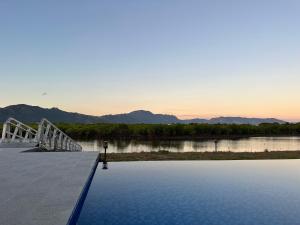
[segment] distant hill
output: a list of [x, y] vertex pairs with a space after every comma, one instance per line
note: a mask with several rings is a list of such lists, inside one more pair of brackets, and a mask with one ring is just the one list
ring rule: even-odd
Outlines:
[[139, 110], [128, 113], [111, 115], [97, 116], [86, 115], [82, 114], [63, 111], [57, 108], [42, 108], [37, 106], [33, 106], [22, 104], [18, 105], [13, 105], [2, 108], [0, 108], [0, 123], [4, 122], [8, 117], [13, 117], [23, 122], [29, 123], [32, 122], [39, 122], [42, 118], [46, 118], [55, 123], [59, 122], [74, 123], [125, 123], [132, 124], [136, 123], [155, 124], [170, 124], [179, 123], [183, 124], [196, 123], [219, 124], [252, 124], [256, 125], [262, 123], [285, 123], [285, 121], [280, 120], [272, 118], [263, 119], [261, 118], [254, 118], [232, 117], [220, 117], [209, 119], [210, 120], [198, 118], [187, 120], [182, 120], [173, 115], [159, 114], [153, 114], [152, 112], [143, 110]]
[[287, 123], [284, 121], [272, 118], [264, 118], [266, 119], [258, 118], [252, 118], [234, 117], [216, 117], [218, 118], [213, 118], [209, 120], [208, 119], [208, 123], [213, 124], [252, 124], [257, 125], [263, 123], [280, 123], [278, 124]]
[[63, 111], [57, 108], [42, 108], [37, 106], [33, 106], [22, 104], [18, 105], [12, 105], [4, 108], [0, 108], [0, 122], [3, 122], [10, 117], [12, 117], [23, 122], [29, 123], [34, 122], [39, 122], [42, 118], [46, 118], [52, 122], [56, 123], [56, 122], [79, 123], [93, 123], [100, 122], [99, 117], [86, 115], [77, 113], [72, 113]]
[[177, 117], [172, 115], [158, 114], [154, 114], [151, 112], [143, 110], [137, 110], [139, 111], [135, 111], [128, 113], [124, 114], [108, 115], [102, 116], [100, 117], [103, 121], [111, 123], [136, 123], [155, 124], [165, 124], [178, 123], [182, 122]]

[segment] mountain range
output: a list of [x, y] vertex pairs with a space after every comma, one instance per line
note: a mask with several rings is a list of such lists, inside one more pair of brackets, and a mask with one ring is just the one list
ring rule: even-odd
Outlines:
[[173, 124], [178, 123], [182, 124], [197, 123], [201, 124], [205, 123], [210, 124], [251, 124], [256, 125], [262, 123], [286, 123], [285, 121], [272, 118], [256, 118], [234, 117], [218, 117], [210, 119], [205, 119], [197, 118], [193, 119], [185, 120], [180, 119], [173, 115], [161, 114], [155, 114], [149, 111], [141, 110], [134, 111], [129, 113], [110, 115], [98, 116], [94, 116], [77, 113], [68, 112], [61, 110], [57, 108], [43, 108], [38, 106], [34, 106], [22, 104], [13, 105], [2, 108], [0, 108], [0, 123], [3, 123], [7, 118], [12, 117], [25, 123], [39, 122], [42, 118], [46, 118], [51, 121], [55, 123], [59, 122], [92, 124], [93, 123], [117, 123], [138, 124], [142, 123], [147, 124]]

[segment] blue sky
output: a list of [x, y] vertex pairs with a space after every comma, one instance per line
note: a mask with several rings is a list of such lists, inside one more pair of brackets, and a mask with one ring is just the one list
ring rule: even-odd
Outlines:
[[145, 1], [141, 0], [95, 1], [62, 1], [5, 0], [0, 2], [0, 60], [1, 96], [0, 107], [12, 104], [23, 103], [48, 107], [55, 106], [66, 110], [98, 115], [102, 114], [126, 112], [138, 109], [145, 109], [161, 113], [171, 113], [183, 117], [242, 116], [265, 117], [275, 117], [291, 120], [300, 120], [300, 106], [297, 102], [300, 95], [299, 85], [300, 81], [300, 30], [300, 2], [295, 0], [277, 1], [212, 0], [208, 1], [180, 0], [159, 0]]

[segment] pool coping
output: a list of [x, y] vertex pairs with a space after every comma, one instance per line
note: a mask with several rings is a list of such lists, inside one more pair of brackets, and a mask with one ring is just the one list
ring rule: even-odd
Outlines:
[[95, 161], [91, 171], [80, 195], [71, 214], [67, 223], [67, 225], [76, 225], [77, 223], [82, 209], [86, 198], [90, 187], [94, 176], [101, 158], [100, 153], [99, 153]]

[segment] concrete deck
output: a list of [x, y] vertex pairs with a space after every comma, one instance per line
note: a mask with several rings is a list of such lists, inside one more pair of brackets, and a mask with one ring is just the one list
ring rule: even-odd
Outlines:
[[11, 225], [66, 225], [79, 199], [85, 185], [90, 175], [98, 157], [98, 153], [92, 152], [21, 152], [27, 149], [0, 148], [0, 224]]

